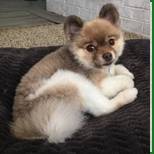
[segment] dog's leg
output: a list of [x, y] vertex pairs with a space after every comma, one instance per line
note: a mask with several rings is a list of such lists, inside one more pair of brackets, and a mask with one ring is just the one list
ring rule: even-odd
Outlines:
[[60, 142], [64, 142], [66, 138], [71, 137], [74, 132], [81, 128], [84, 123], [84, 119], [83, 112], [88, 112], [94, 115], [94, 116], [98, 116], [106, 114], [113, 112], [122, 106], [131, 102], [136, 98], [137, 94], [137, 90], [134, 88], [126, 90], [118, 94], [114, 99], [110, 100], [102, 94], [100, 90], [90, 81], [86, 78], [82, 76], [72, 72], [68, 71], [59, 71], [54, 74], [51, 78], [44, 82], [44, 84], [32, 94], [27, 97], [27, 101], [32, 101], [36, 103], [32, 110], [27, 113], [24, 117], [19, 117], [12, 125], [12, 131], [16, 137], [27, 139], [38, 138], [48, 138], [49, 142], [59, 143]]
[[110, 100], [110, 104], [109, 107], [111, 111], [115, 110], [123, 106], [132, 102], [136, 99], [138, 92], [139, 91], [135, 88], [129, 88], [131, 89], [127, 89], [119, 93], [117, 96]]
[[[19, 138], [27, 139], [44, 138], [48, 138], [48, 141], [55, 143], [64, 142], [66, 138], [71, 137], [74, 132], [81, 128], [84, 123], [84, 116], [82, 110], [82, 99], [79, 94], [78, 85], [80, 85], [80, 76], [75, 74], [68, 71], [58, 71], [50, 78], [44, 81], [40, 88], [36, 89], [35, 93], [30, 94], [26, 99], [27, 101], [35, 103], [32, 109], [26, 113], [23, 117], [18, 117], [12, 124], [12, 131], [15, 136]], [[81, 79], [82, 81], [82, 76]]]
[[110, 76], [102, 80], [101, 85], [101, 90], [103, 94], [109, 98], [113, 97], [119, 93], [119, 92], [129, 88], [133, 88], [134, 86], [134, 82], [129, 76], [123, 75], [119, 75], [115, 76]]
[[[78, 78], [77, 83], [74, 79], [74, 82], [77, 87], [79, 91], [79, 93], [82, 99], [82, 104], [83, 110], [84, 112], [88, 112], [94, 115], [94, 116], [98, 116], [111, 113], [112, 112], [113, 112], [124, 105], [130, 103], [136, 99], [137, 95], [138, 92], [136, 88], [131, 88], [132, 87], [134, 86], [133, 80], [126, 76], [123, 76], [126, 78], [121, 77], [121, 75], [118, 79], [120, 83], [121, 79], [128, 79], [127, 83], [132, 84], [127, 87], [131, 87], [128, 89], [124, 90], [117, 95], [117, 96], [112, 99], [111, 100], [104, 95], [102, 94], [101, 90], [88, 80], [84, 78]], [[75, 80], [75, 77], [74, 78]], [[78, 82], [79, 81], [81, 82]]]
[[115, 75], [124, 75], [128, 76], [133, 79], [134, 79], [134, 77], [133, 73], [132, 73], [124, 66], [120, 64], [114, 66], [115, 71]]
[[127, 89], [119, 93], [117, 96], [110, 100], [106, 97], [97, 91], [93, 91], [90, 93], [89, 91], [89, 95], [87, 94], [84, 100], [83, 106], [84, 106], [85, 111], [90, 113], [95, 116], [99, 116], [111, 113], [115, 111], [121, 107], [132, 102], [136, 99], [137, 95], [138, 92], [136, 88], [129, 88], [131, 89]]

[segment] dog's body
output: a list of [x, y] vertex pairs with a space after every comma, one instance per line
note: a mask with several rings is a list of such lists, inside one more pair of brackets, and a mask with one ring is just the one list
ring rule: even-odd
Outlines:
[[[69, 137], [84, 124], [84, 112], [88, 112], [96, 116], [107, 114], [116, 110], [122, 106], [131, 102], [137, 97], [137, 91], [134, 87], [133, 76], [126, 68], [121, 65], [113, 65], [122, 53], [123, 47], [123, 37], [121, 31], [117, 25], [118, 17], [117, 13], [113, 5], [106, 5], [100, 12], [100, 17], [85, 24], [77, 17], [73, 16], [68, 17], [64, 26], [65, 32], [70, 41], [69, 43], [55, 52], [48, 55], [35, 65], [31, 69], [22, 79], [16, 91], [15, 101], [13, 111], [13, 115], [12, 132], [16, 137], [29, 139], [34, 138], [46, 138], [51, 142], [56, 142], [54, 143], [62, 142]], [[114, 20], [104, 18], [108, 17], [108, 11], [112, 8], [115, 14], [111, 16]]]

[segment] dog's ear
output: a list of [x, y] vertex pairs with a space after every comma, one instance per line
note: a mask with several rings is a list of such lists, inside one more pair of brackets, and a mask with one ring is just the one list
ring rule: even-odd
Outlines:
[[99, 14], [99, 18], [103, 18], [109, 21], [113, 24], [117, 26], [119, 26], [120, 22], [119, 15], [119, 13], [115, 6], [113, 4], [107, 3], [109, 4], [105, 4], [101, 9]]
[[68, 16], [65, 21], [64, 24], [64, 31], [67, 38], [67, 39], [71, 40], [75, 39], [74, 38], [80, 31], [83, 26], [83, 22], [81, 18], [77, 16], [73, 15], [69, 16]]

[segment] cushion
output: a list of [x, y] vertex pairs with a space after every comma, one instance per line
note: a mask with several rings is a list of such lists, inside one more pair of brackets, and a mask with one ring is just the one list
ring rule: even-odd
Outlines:
[[61, 46], [39, 47], [31, 48], [27, 49], [21, 48], [0, 48], [0, 154], [96, 154], [144, 154], [149, 153], [150, 138], [149, 134], [150, 134], [150, 91], [149, 87], [150, 77], [150, 70], [149, 66], [150, 60], [150, 40], [138, 40], [130, 40], [126, 41], [124, 52], [123, 56], [120, 58], [119, 62], [125, 65], [128, 69], [134, 73], [135, 77], [135, 84], [139, 91], [138, 98], [134, 102], [123, 107], [111, 114], [103, 116], [98, 117], [88, 116], [87, 122], [82, 129], [75, 133], [71, 139], [67, 139], [65, 143], [55, 144], [48, 143], [47, 140], [25, 140], [17, 139], [10, 134], [9, 129], [9, 125], [12, 118], [12, 109], [15, 90], [22, 76], [37, 62], [46, 55], [54, 51]]

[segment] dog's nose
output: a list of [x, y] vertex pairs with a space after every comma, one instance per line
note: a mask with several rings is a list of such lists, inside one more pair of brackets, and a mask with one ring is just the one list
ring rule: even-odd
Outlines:
[[103, 59], [107, 61], [108, 62], [112, 60], [112, 54], [109, 52], [107, 52], [103, 54]]

